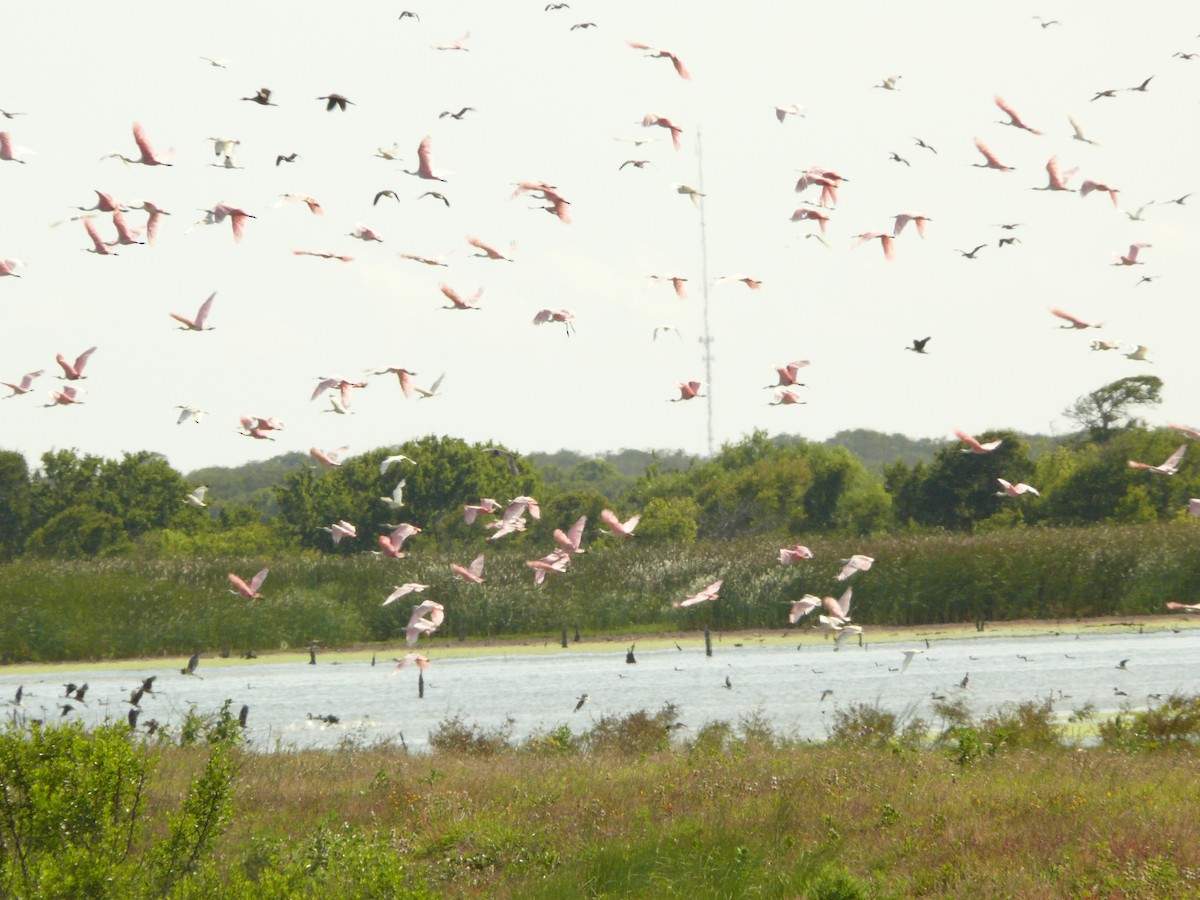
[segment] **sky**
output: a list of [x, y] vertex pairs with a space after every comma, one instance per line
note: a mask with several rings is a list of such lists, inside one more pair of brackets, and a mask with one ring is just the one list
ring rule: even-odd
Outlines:
[[[1124, 6], [1064, 4], [605, 2], [578, 0], [550, 12], [541, 4], [405, 0], [421, 18], [398, 18], [402, 5], [369, 1], [350, 4], [213, 2], [194, 9], [27, 4], [8, 10], [0, 68], [0, 109], [23, 115], [0, 119], [26, 163], [0, 161], [0, 259], [21, 259], [20, 278], [0, 277], [0, 382], [43, 368], [31, 394], [0, 400], [0, 448], [24, 452], [32, 467], [46, 450], [71, 448], [108, 457], [150, 449], [182, 471], [348, 445], [349, 456], [434, 432], [531, 451], [675, 448], [700, 455], [715, 447], [758, 429], [821, 440], [850, 427], [949, 439], [956, 428], [1062, 433], [1075, 427], [1061, 413], [1080, 395], [1126, 375], [1156, 374], [1166, 385], [1150, 423], [1200, 422], [1193, 358], [1198, 272], [1200, 57], [1199, 16], [1184, 2]], [[98, 189], [129, 205], [148, 199], [169, 211], [153, 246], [117, 246], [117, 256], [96, 256], [74, 206], [92, 206]], [[845, 177], [822, 245], [815, 223], [788, 220], [818, 193], [793, 190], [801, 170], [826, 167]], [[82, 405], [45, 407], [60, 382], [56, 353], [72, 358], [92, 346]], [[570, 225], [511, 194], [517, 181], [545, 180], [570, 202]], [[875, 240], [852, 249], [854, 234], [890, 231], [899, 212], [930, 217], [925, 239], [908, 226], [888, 263]], [[322, 376], [365, 379], [345, 416], [310, 394]], [[774, 366], [804, 359], [802, 405], [773, 406]], [[1086, 178], [1120, 189], [1115, 208], [1106, 193], [1038, 192], [1054, 155], [1075, 188]], [[394, 376], [367, 375], [390, 365], [412, 369], [423, 387], [445, 373], [438, 397], [405, 399]], [[220, 201], [253, 213], [239, 244], [227, 224], [191, 226]], [[135, 156], [134, 121], [173, 166], [129, 166], [104, 154]], [[241, 414], [283, 419], [274, 442], [239, 435]], [[208, 332], [180, 331], [168, 313], [192, 314], [215, 291]], [[425, 135], [444, 184], [406, 174]], [[483, 287], [478, 311], [446, 310], [440, 282], [465, 295]], [[1094, 339], [1149, 347], [1145, 362], [1089, 348]], [[531, 322], [541, 308], [572, 310], [576, 331]], [[687, 80], [628, 40], [675, 52], [692, 76]], [[512, 263], [474, 257], [468, 234], [511, 252]], [[214, 137], [238, 139], [234, 170], [215, 165]], [[677, 152], [664, 129], [640, 126], [647, 112], [667, 117], [683, 129]], [[998, 94], [1043, 136], [1003, 125]], [[978, 168], [977, 137], [1014, 171]], [[670, 403], [687, 380], [705, 381], [708, 398]], [[686, 300], [648, 276], [669, 273], [688, 277]], [[1053, 306], [1104, 328], [1063, 329]], [[177, 404], [206, 409], [201, 423], [176, 424]], [[316, 197], [324, 214], [279, 199], [289, 192]], [[1132, 243], [1146, 243], [1136, 266], [1113, 265]], [[354, 101], [344, 113], [315, 98], [333, 91]], [[385, 239], [368, 245], [348, 235], [361, 222]], [[446, 255], [444, 268], [402, 259], [396, 254]], [[762, 280], [759, 291], [717, 279], [734, 273]], [[773, 107], [796, 103], [805, 115], [778, 122]], [[352, 262], [293, 255], [295, 249], [350, 255]], [[277, 108], [242, 101], [267, 86]], [[675, 184], [703, 190], [702, 212]], [[1096, 145], [1072, 139], [1071, 113]], [[435, 50], [469, 32], [466, 51]], [[712, 377], [704, 359], [706, 293]], [[927, 356], [904, 349], [928, 335]], [[398, 144], [401, 162], [374, 155]], [[110, 215], [92, 221], [111, 240]], [[473, 107], [460, 121], [438, 114]], [[973, 261], [956, 253], [984, 244]]]

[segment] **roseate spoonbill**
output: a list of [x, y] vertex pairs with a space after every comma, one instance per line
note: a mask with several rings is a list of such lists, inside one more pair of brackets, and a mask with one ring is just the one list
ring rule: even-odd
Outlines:
[[383, 239], [372, 229], [360, 223], [355, 225], [353, 230], [347, 235], [366, 242], [383, 242]]
[[865, 243], [876, 239], [880, 240], [883, 253], [887, 261], [894, 261], [895, 256], [894, 251], [894, 236], [890, 235], [885, 232], [869, 232], [853, 236], [854, 239], [851, 245], [851, 250]]
[[308, 256], [325, 259], [340, 261], [344, 263], [348, 263], [353, 261], [354, 257], [335, 253], [331, 251], [322, 251], [292, 250], [293, 255], [302, 256]]
[[1059, 172], [1058, 156], [1052, 156], [1045, 167], [1048, 174], [1048, 182], [1046, 186], [1032, 188], [1036, 190], [1057, 191], [1066, 191], [1073, 190], [1066, 184], [1069, 177], [1078, 171], [1078, 166], [1065, 172]]
[[135, 122], [132, 127], [133, 136], [141, 155], [135, 159], [127, 157], [120, 153], [114, 152], [106, 155], [101, 159], [118, 158], [127, 165], [138, 164], [149, 166], [172, 166], [173, 164], [166, 161], [158, 156], [146, 137], [143, 127], [139, 123]]
[[140, 209], [145, 211], [148, 215], [145, 227], [145, 233], [150, 246], [155, 243], [162, 216], [172, 214], [150, 201], [146, 200], [139, 204], [135, 204], [129, 208], [134, 209]]
[[431, 136], [427, 135], [421, 141], [418, 147], [418, 169], [414, 171], [404, 170], [405, 174], [413, 175], [423, 179], [443, 182], [447, 181], [433, 169], [431, 159]]
[[554, 540], [561, 550], [569, 554], [574, 554], [586, 552], [580, 547], [583, 533], [587, 520], [587, 515], [578, 518], [565, 534], [561, 529], [556, 529], [553, 533]]
[[1084, 180], [1079, 189], [1080, 197], [1084, 197], [1093, 191], [1102, 191], [1108, 193], [1114, 206], [1117, 207], [1118, 203], [1117, 195], [1119, 190], [1108, 185], [1090, 180]]
[[410, 646], [415, 645], [421, 634], [432, 634], [444, 622], [444, 605], [431, 600], [425, 600], [418, 605], [413, 607], [406, 629], [406, 643]]
[[114, 199], [112, 195], [98, 190], [94, 190], [97, 196], [97, 201], [95, 205], [91, 207], [71, 207], [75, 209], [86, 212], [94, 211], [103, 212], [112, 212], [127, 209], [124, 205]]
[[801, 599], [791, 602], [788, 619], [789, 624], [795, 624], [814, 609], [821, 605], [821, 599], [811, 594], [806, 594]]
[[805, 386], [798, 381], [799, 370], [810, 365], [810, 360], [797, 360], [773, 367], [778, 376], [778, 381], [774, 384], [767, 385], [766, 388]]
[[1080, 319], [1058, 308], [1050, 308], [1050, 312], [1054, 315], [1066, 321], [1068, 324], [1060, 326], [1060, 329], [1077, 329], [1098, 328], [1102, 327], [1105, 323], [1091, 323]]
[[565, 574], [571, 561], [571, 553], [557, 550], [539, 559], [526, 561], [526, 566], [534, 570], [534, 586], [543, 584], [546, 575], [550, 573]]
[[485, 557], [483, 553], [479, 553], [475, 558], [470, 565], [465, 568], [456, 564], [452, 564], [450, 568], [453, 573], [461, 577], [469, 583], [481, 583]]
[[763, 282], [747, 275], [739, 274], [733, 274], [719, 277], [713, 282], [714, 286], [731, 282], [740, 282], [744, 284], [751, 290], [757, 290], [761, 288]]
[[805, 117], [801, 110], [803, 109], [799, 104], [793, 103], [787, 106], [776, 106], [772, 108], [777, 119], [782, 124], [787, 116], [791, 115], [799, 117]]
[[351, 393], [353, 389], [361, 389], [368, 386], [366, 382], [348, 380], [339, 376], [321, 376], [310, 398], [310, 402], [320, 396], [324, 391], [335, 388], [339, 391], [340, 399], [343, 406], [348, 409], [351, 404], [352, 397]]
[[279, 207], [289, 203], [295, 203], [300, 202], [304, 203], [312, 214], [317, 215], [322, 215], [324, 211], [321, 205], [317, 199], [311, 196], [294, 193], [280, 194], [280, 199], [273, 204], [274, 207]]
[[1036, 496], [1040, 496], [1040, 492], [1036, 489], [1022, 482], [1013, 484], [1002, 478], [996, 478], [1003, 489], [995, 493], [995, 496], [999, 496], [1018, 497], [1026, 493], [1030, 493]]
[[173, 407], [182, 411], [177, 419], [177, 425], [182, 423], [190, 419], [193, 423], [199, 424], [202, 418], [207, 412], [195, 406], [189, 405], [181, 405]]
[[999, 121], [999, 124], [1009, 125], [1029, 132], [1040, 137], [1043, 133], [1027, 125], [1022, 120], [1013, 108], [1003, 100], [1000, 96], [996, 95], [994, 99], [995, 104], [1009, 117], [1009, 121]]
[[496, 500], [489, 498], [482, 498], [479, 504], [475, 505], [464, 505], [463, 509], [465, 523], [469, 525], [474, 523], [476, 519], [480, 515], [488, 515], [493, 514], [499, 510], [502, 506]]
[[1067, 115], [1073, 131], [1073, 139], [1095, 146], [1099, 146], [1098, 142], [1087, 137], [1084, 133], [1079, 123], [1072, 113]]
[[203, 501], [208, 490], [206, 486], [199, 486], [185, 496], [181, 502], [199, 508], [204, 508], [208, 505]]
[[415, 664], [422, 671], [430, 668], [431, 664], [429, 660], [424, 656], [415, 652], [406, 654], [403, 658], [397, 660], [396, 666], [391, 674], [394, 675], [410, 664]]
[[679, 402], [705, 396], [699, 393], [700, 388], [706, 383], [698, 381], [691, 381], [687, 382], [677, 382], [676, 387], [680, 390], [681, 394], [679, 398], [674, 398], [668, 402]]
[[1129, 249], [1126, 255], [1119, 256], [1116, 265], [1133, 266], [1131, 265], [1143, 264], [1138, 260], [1139, 250], [1150, 248], [1152, 245], [1146, 243], [1136, 243], [1130, 245]]
[[419, 395], [419, 399], [427, 399], [435, 396], [439, 396], [439, 389], [446, 373], [442, 373], [428, 388], [423, 388], [417, 385], [413, 386], [414, 391]]
[[343, 446], [338, 448], [326, 451], [316, 447], [310, 448], [310, 455], [319, 463], [325, 466], [337, 467], [342, 465], [341, 458], [348, 450], [348, 446]]
[[618, 537], [631, 537], [640, 521], [641, 515], [634, 516], [622, 523], [613, 510], [605, 508], [600, 512], [601, 521], [608, 525], [608, 529], [600, 529], [601, 533], [612, 535]]
[[[417, 373], [413, 372], [402, 367], [391, 366], [380, 370], [371, 371], [371, 374], [375, 375], [396, 374], [402, 392], [406, 398], [411, 398], [414, 389], [413, 378]], [[397, 459], [404, 459], [407, 457], [394, 457], [389, 459], [388, 463]]]
[[[477, 237], [469, 236], [466, 239], [468, 244], [482, 251], [471, 255], [474, 257], [513, 262], [511, 258], [485, 243]], [[516, 241], [511, 241], [507, 249], [507, 253], [511, 253], [515, 250], [517, 245]]]
[[262, 568], [248, 583], [235, 573], [231, 572], [227, 575], [228, 580], [234, 589], [232, 593], [239, 594], [247, 599], [257, 599], [261, 597], [260, 589], [269, 572], [269, 568]]
[[78, 396], [83, 390], [74, 386], [65, 386], [62, 391], [54, 390], [50, 391], [51, 402], [42, 406], [50, 407], [61, 405], [65, 406], [79, 404], [83, 402]]
[[850, 558], [841, 560], [843, 566], [836, 578], [839, 581], [843, 581], [853, 576], [856, 572], [869, 570], [874, 562], [874, 558], [859, 554], [854, 554]]
[[796, 222], [807, 220], [817, 221], [822, 234], [825, 234], [829, 217], [816, 209], [800, 207], [796, 209], [791, 216], [789, 221]]
[[275, 165], [278, 167], [281, 163], [286, 162], [290, 163], [294, 162], [299, 158], [299, 154], [297, 152], [293, 152], [287, 155], [279, 154], [276, 158]]
[[15, 270], [26, 265], [22, 261], [14, 259], [0, 259], [0, 277], [8, 276], [15, 277], [20, 277]]
[[1153, 465], [1132, 460], [1127, 461], [1129, 467], [1155, 472], [1166, 475], [1175, 475], [1179, 469], [1179, 464], [1186, 452], [1188, 446], [1184, 443], [1162, 463], [1158, 465]]
[[673, 608], [682, 608], [698, 604], [702, 602], [718, 599], [723, 583], [723, 579], [714, 582], [699, 592], [686, 598], [682, 601], [672, 603]]
[[97, 348], [94, 346], [81, 353], [71, 364], [61, 353], [56, 356], [56, 360], [65, 373], [58, 377], [68, 380], [73, 381], [81, 379], [85, 377], [82, 373], [88, 361]]
[[514, 519], [523, 515], [527, 512], [533, 519], [540, 519], [540, 504], [534, 497], [522, 495], [509, 501], [502, 515], [505, 520]]
[[0, 132], [0, 161], [16, 162], [22, 164], [26, 164], [25, 160], [18, 158], [22, 154], [29, 154], [33, 152], [27, 148], [16, 146], [12, 143], [9, 132]]
[[448, 263], [444, 261], [450, 255], [450, 251], [437, 256], [425, 256], [414, 254], [399, 252], [396, 254], [401, 258], [406, 259], [433, 267], [448, 267]]
[[391, 510], [397, 510], [403, 506], [403, 490], [406, 485], [406, 479], [401, 479], [394, 488], [391, 496], [381, 496], [379, 499], [388, 505]]
[[1014, 170], [1014, 168], [1001, 163], [995, 155], [984, 145], [980, 139], [976, 138], [974, 141], [976, 147], [985, 158], [986, 162], [982, 163], [976, 163], [970, 164], [974, 167], [978, 167], [995, 169], [1004, 172], [1009, 172]]
[[822, 598], [822, 604], [832, 617], [837, 620], [839, 624], [847, 624], [850, 620], [850, 607], [853, 589], [848, 587], [838, 599], [828, 596]]
[[803, 192], [810, 186], [821, 186], [819, 205], [823, 207], [837, 206], [837, 190], [840, 184], [846, 179], [838, 173], [818, 167], [812, 167], [802, 173], [795, 186], [795, 192]]
[[796, 544], [789, 547], [780, 548], [778, 552], [780, 565], [789, 565], [793, 562], [814, 558], [811, 550], [805, 546], [800, 544]]
[[931, 341], [931, 336], [928, 336], [922, 339], [913, 339], [912, 344], [904, 348], [919, 354], [927, 355], [925, 347], [930, 339]]
[[38, 370], [24, 374], [20, 382], [16, 384], [5, 382], [0, 382], [0, 385], [9, 388], [11, 392], [6, 399], [25, 394], [30, 392], [32, 383], [34, 380], [44, 374], [44, 370]]
[[668, 118], [652, 113], [646, 113], [641, 121], [642, 127], [648, 127], [657, 126], [670, 130], [673, 146], [677, 152], [681, 147], [680, 136], [683, 130], [677, 126]]
[[194, 318], [190, 319], [183, 315], [175, 313], [169, 313], [170, 317], [181, 323], [179, 330], [187, 330], [199, 332], [205, 330], [213, 330], [211, 326], [205, 326], [216, 292], [213, 292], [202, 304]]
[[1189, 613], [1200, 613], [1200, 603], [1192, 604], [1183, 604], [1176, 602], [1170, 601], [1165, 604], [1168, 609], [1179, 610]]
[[440, 283], [439, 288], [444, 295], [450, 300], [452, 305], [440, 307], [443, 309], [480, 310], [476, 304], [483, 292], [482, 286], [473, 294], [468, 297], [463, 298], [453, 289], [444, 283]]
[[262, 417], [247, 415], [241, 415], [240, 420], [242, 427], [248, 431], [255, 430], [262, 432], [266, 432], [276, 430], [281, 430], [285, 427], [283, 422], [273, 417]]
[[[1189, 439], [1200, 440], [1200, 429], [1189, 426], [1169, 422], [1166, 428], [1179, 432]], [[35, 375], [41, 373], [34, 373]]]
[[395, 586], [391, 594], [385, 599], [381, 605], [385, 606], [390, 604], [401, 597], [414, 592], [422, 592], [428, 589], [431, 585], [418, 583], [406, 583], [404, 584]]
[[686, 299], [687, 295], [685, 285], [688, 279], [684, 277], [671, 274], [664, 274], [662, 275], [653, 275], [647, 276], [651, 279], [660, 282], [670, 282], [674, 288], [675, 292], [680, 299]]
[[786, 388], [781, 390], [776, 391], [774, 395], [775, 399], [767, 405], [804, 405], [806, 404], [795, 391]]
[[399, 559], [404, 557], [408, 554], [401, 551], [405, 541], [414, 535], [420, 533], [421, 529], [408, 523], [402, 523], [395, 526], [388, 535], [379, 535], [376, 540], [380, 550], [375, 552], [387, 557]]
[[448, 110], [439, 113], [438, 118], [444, 118], [449, 117], [460, 122], [468, 112], [473, 112], [478, 111], [474, 108], [470, 107], [462, 107], [456, 112]]
[[115, 240], [106, 242], [107, 246], [111, 247], [119, 245], [138, 245], [146, 243], [136, 239], [141, 232], [140, 229], [136, 230], [130, 230], [124, 219], [122, 212], [118, 210], [112, 213], [112, 218], [113, 224], [117, 232], [117, 236]]
[[510, 518], [504, 518], [490, 523], [484, 526], [494, 532], [487, 539], [488, 542], [492, 542], [510, 534], [518, 532], [522, 532], [526, 530], [527, 521], [525, 517], [521, 516]]
[[347, 110], [347, 105], [355, 105], [353, 101], [338, 93], [332, 93], [329, 95], [321, 96], [315, 99], [326, 101], [326, 111], [332, 111], [336, 108], [343, 112]]
[[901, 651], [904, 656], [904, 659], [899, 670], [901, 674], [907, 669], [916, 655], [924, 653], [925, 649], [909, 649]]
[[909, 213], [895, 215], [895, 223], [893, 232], [893, 236], [898, 236], [910, 221], [914, 223], [921, 238], [925, 237], [925, 225], [932, 220], [924, 215]]
[[269, 101], [272, 94], [271, 89], [264, 87], [259, 89], [254, 96], [240, 98], [243, 100], [254, 102], [262, 106], [275, 106], [279, 105]]
[[538, 325], [550, 322], [555, 322], [564, 323], [568, 337], [574, 329], [572, 322], [576, 315], [571, 311], [566, 309], [558, 310], [552, 310], [547, 308], [539, 311], [535, 316], [533, 320], [533, 324]]
[[652, 58], [664, 58], [669, 59], [680, 77], [686, 80], [690, 80], [690, 74], [685, 67], [681, 60], [672, 52], [654, 47], [638, 42], [627, 40], [627, 44], [633, 49], [654, 51], [645, 55]]
[[239, 243], [242, 239], [247, 219], [256, 217], [240, 208], [231, 206], [221, 202], [210, 210], [205, 210], [206, 217], [192, 226], [203, 224], [221, 224], [227, 217], [230, 219], [234, 240]]
[[462, 51], [466, 52], [469, 48], [464, 46], [465, 42], [470, 38], [469, 30], [453, 42], [435, 45], [431, 45], [433, 49], [448, 51]]
[[90, 217], [83, 217], [83, 223], [86, 231], [93, 244], [93, 248], [86, 248], [88, 252], [92, 252], [98, 255], [118, 255], [111, 250], [109, 244], [103, 241]]
[[1002, 439], [982, 443], [972, 436], [963, 430], [959, 429], [954, 432], [955, 436], [961, 441], [969, 445], [960, 451], [961, 452], [980, 454], [992, 452], [1003, 443]]

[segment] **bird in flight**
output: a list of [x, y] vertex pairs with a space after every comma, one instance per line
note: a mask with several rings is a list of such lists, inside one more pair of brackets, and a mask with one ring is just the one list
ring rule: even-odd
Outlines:
[[1104, 323], [1093, 323], [1082, 320], [1058, 308], [1051, 308], [1050, 312], [1054, 315], [1066, 321], [1068, 323], [1059, 327], [1063, 329], [1078, 329], [1097, 328], [1102, 327]]
[[954, 433], [957, 438], [968, 445], [967, 448], [961, 450], [961, 452], [979, 454], [990, 453], [999, 447], [1004, 442], [1000, 439], [982, 443], [973, 436], [962, 430], [956, 430]]
[[271, 102], [270, 98], [272, 94], [272, 89], [264, 87], [259, 89], [254, 96], [241, 98], [242, 100], [254, 102], [262, 106], [277, 106], [278, 104]]
[[119, 159], [127, 165], [138, 164], [149, 166], [172, 166], [173, 164], [156, 154], [152, 146], [147, 139], [143, 128], [139, 123], [135, 122], [132, 127], [132, 133], [140, 154], [136, 159], [127, 157], [118, 152], [106, 154], [102, 159], [113, 158]]
[[690, 74], [679, 57], [670, 51], [665, 50], [654, 47], [638, 42], [628, 40], [627, 44], [634, 49], [653, 51], [645, 55], [652, 58], [664, 58], [669, 59], [680, 77], [686, 80], [691, 78]]
[[426, 135], [421, 141], [418, 148], [418, 170], [401, 170], [408, 174], [413, 175], [423, 179], [443, 182], [447, 181], [433, 169], [431, 159], [431, 136]]
[[442, 118], [449, 117], [456, 120], [462, 120], [466, 113], [476, 111], [475, 108], [469, 107], [464, 107], [455, 112], [447, 110], [440, 113], [438, 118]]
[[1127, 461], [1128, 467], [1145, 470], [1167, 475], [1173, 475], [1178, 472], [1180, 463], [1187, 450], [1187, 444], [1182, 444], [1162, 463], [1158, 465], [1149, 464], [1132, 460]]
[[1000, 96], [996, 95], [994, 99], [995, 104], [1009, 117], [1008, 121], [1000, 121], [999, 124], [1009, 125], [1029, 132], [1040, 137], [1043, 133], [1027, 125], [1010, 105], [1005, 102]]
[[322, 96], [315, 99], [326, 101], [326, 111], [332, 111], [336, 108], [344, 112], [346, 111], [348, 105], [355, 105], [353, 101], [338, 93], [332, 93], [329, 95]]
[[967, 259], [974, 260], [980, 250], [984, 249], [988, 245], [984, 244], [975, 246], [972, 250], [968, 251], [958, 249], [954, 250]]
[[205, 326], [216, 292], [213, 292], [201, 305], [194, 318], [190, 318], [176, 313], [169, 313], [170, 317], [181, 323], [180, 330], [188, 330], [195, 331], [212, 330], [212, 326]]
[[905, 347], [905, 349], [921, 354], [926, 355], [927, 353], [925, 346], [931, 338], [928, 336], [922, 339], [913, 339], [912, 344], [909, 346]]

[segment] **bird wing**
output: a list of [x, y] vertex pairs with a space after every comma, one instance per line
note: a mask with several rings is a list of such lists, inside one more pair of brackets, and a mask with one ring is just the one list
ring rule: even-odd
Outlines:
[[467, 570], [470, 574], [478, 578], [481, 576], [484, 566], [484, 562], [485, 558], [483, 553], [480, 553], [471, 563]]
[[423, 177], [428, 177], [432, 175], [431, 152], [431, 136], [426, 135], [421, 141], [418, 148], [418, 153], [419, 171]]
[[1050, 312], [1056, 316], [1070, 322], [1077, 327], [1088, 327], [1089, 323], [1084, 322], [1080, 319], [1058, 308], [1051, 308]]
[[253, 576], [249, 584], [250, 591], [254, 593], [258, 592], [269, 572], [269, 568], [263, 568]]
[[134, 139], [144, 159], [153, 159], [155, 155], [153, 149], [145, 135], [144, 130], [140, 124], [135, 122], [132, 129]]
[[194, 326], [197, 329], [202, 329], [209, 314], [216, 292], [213, 292], [204, 302], [199, 309], [195, 317]]
[[1177, 469], [1179, 463], [1182, 459], [1187, 449], [1187, 445], [1183, 444], [1159, 467], [1165, 470], [1173, 470]]
[[976, 138], [974, 142], [976, 147], [987, 160], [990, 165], [997, 167], [1003, 167], [996, 156], [978, 139]]

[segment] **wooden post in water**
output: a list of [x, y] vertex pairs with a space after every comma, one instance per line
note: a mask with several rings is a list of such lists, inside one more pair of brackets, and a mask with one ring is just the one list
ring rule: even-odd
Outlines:
[[708, 626], [706, 624], [704, 628], [705, 647], [706, 657], [712, 657], [712, 647], [711, 634]]
[[564, 624], [561, 631], [561, 645], [563, 649], [567, 649], [568, 645], [567, 627]]

